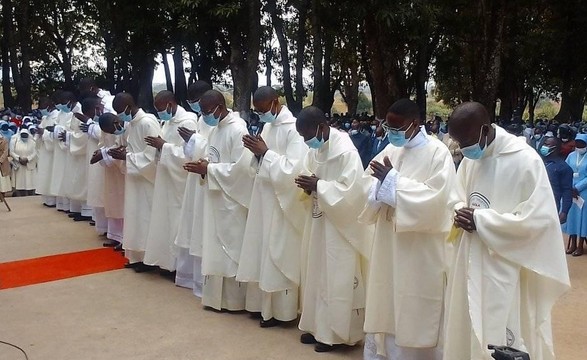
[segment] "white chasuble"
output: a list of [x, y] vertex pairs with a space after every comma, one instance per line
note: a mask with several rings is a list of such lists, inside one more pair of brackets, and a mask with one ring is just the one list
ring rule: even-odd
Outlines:
[[488, 147], [480, 160], [463, 160], [458, 170], [455, 203], [455, 208], [466, 206], [473, 208], [476, 231], [462, 233], [456, 244], [456, 255], [448, 288], [444, 360], [491, 360], [488, 344], [511, 346], [528, 352], [532, 360], [552, 360], [554, 356], [551, 322], [551, 309], [556, 300], [569, 289], [570, 285], [557, 209], [543, 161], [534, 149], [496, 125], [496, 138]]
[[[397, 347], [414, 348], [434, 348], [442, 341], [441, 334], [445, 289], [452, 246], [445, 241], [452, 225], [453, 212], [447, 205], [456, 182], [456, 175], [451, 155], [445, 145], [438, 140], [421, 132], [404, 147], [387, 146], [374, 160], [384, 164], [384, 157], [388, 157], [393, 167], [383, 183], [371, 176], [373, 170], [369, 169], [364, 173], [372, 182], [370, 198], [360, 218], [361, 222], [375, 224], [375, 236], [371, 253], [369, 275], [367, 285], [367, 300], [365, 326], [365, 333], [391, 335]], [[378, 349], [380, 354], [386, 354], [386, 347]], [[388, 359], [395, 351], [390, 348], [387, 352]], [[390, 197], [394, 200], [387, 200], [386, 191], [391, 192]], [[422, 359], [431, 356], [426, 354]]]
[[51, 184], [50, 190], [52, 195], [56, 196], [65, 197], [65, 182], [66, 176], [65, 172], [68, 165], [69, 149], [64, 142], [59, 139], [59, 135], [64, 131], [70, 131], [70, 125], [73, 117], [73, 113], [66, 113], [59, 111], [55, 122], [54, 131], [51, 135], [54, 142], [54, 153]]
[[37, 165], [36, 193], [47, 196], [53, 196], [57, 194], [51, 193], [51, 186], [54, 154], [55, 150], [55, 141], [52, 133], [46, 130], [45, 128], [49, 126], [55, 126], [59, 112], [60, 111], [54, 110], [48, 115], [43, 117], [39, 127], [45, 129], [42, 136], [37, 139], [39, 152], [38, 164]]
[[197, 115], [186, 111], [178, 104], [174, 117], [164, 123], [162, 130], [162, 137], [166, 142], [159, 153], [153, 198], [153, 205], [147, 240], [144, 263], [157, 266], [166, 270], [175, 271], [176, 265], [175, 257], [177, 252], [173, 248], [179, 224], [181, 205], [185, 189], [187, 173], [183, 166], [186, 161], [183, 150], [184, 141], [177, 131], [181, 126], [195, 131], [197, 127]]
[[203, 216], [201, 230], [194, 234], [191, 249], [195, 256], [202, 256], [202, 273], [204, 277], [203, 304], [217, 309], [244, 310], [244, 298], [246, 286], [235, 281], [242, 244], [253, 180], [248, 171], [252, 155], [243, 145], [242, 140], [243, 135], [248, 134], [245, 121], [231, 111], [211, 132], [208, 141], [208, 166], [205, 181], [206, 190], [203, 199]]
[[301, 277], [302, 313], [299, 328], [314, 335], [317, 341], [327, 344], [355, 344], [363, 339], [363, 330], [365, 299], [365, 262], [370, 252], [373, 230], [372, 226], [360, 224], [357, 219], [367, 199], [370, 183], [363, 178], [363, 166], [358, 152], [347, 134], [331, 129], [329, 138], [319, 150], [310, 149], [304, 160], [304, 174], [316, 174], [319, 179], [316, 191], [306, 199], [308, 206], [302, 246]]
[[161, 133], [161, 128], [155, 116], [145, 113], [141, 108], [134, 116], [132, 120], [126, 124], [125, 131], [127, 151], [126, 162], [124, 218], [123, 248], [133, 251], [144, 251], [149, 227], [153, 196], [156, 168], [156, 149], [147, 145], [144, 140], [147, 136], [158, 137]]

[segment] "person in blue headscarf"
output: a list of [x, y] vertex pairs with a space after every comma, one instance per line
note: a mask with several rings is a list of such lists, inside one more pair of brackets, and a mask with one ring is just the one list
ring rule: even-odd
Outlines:
[[[587, 204], [579, 207], [580, 199], [587, 200], [587, 134], [578, 134], [575, 139], [575, 150], [568, 155], [566, 162], [573, 170], [573, 198], [574, 200], [568, 215], [566, 224], [563, 225], [563, 230], [569, 237], [566, 253], [575, 256], [579, 256], [583, 255], [584, 249], [584, 244], [587, 237]], [[579, 237], [579, 242], [577, 245], [577, 237]]]
[[3, 137], [7, 139], [9, 144], [11, 138], [14, 133], [12, 129], [10, 129], [10, 124], [6, 121], [2, 120], [1, 122], [0, 120], [0, 133], [1, 133]]

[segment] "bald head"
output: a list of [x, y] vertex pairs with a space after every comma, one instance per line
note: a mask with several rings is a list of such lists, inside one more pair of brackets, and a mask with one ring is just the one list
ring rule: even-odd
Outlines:
[[110, 113], [105, 113], [99, 117], [99, 125], [102, 131], [113, 135], [117, 128], [122, 128], [123, 124], [121, 120], [115, 115]]
[[296, 122], [296, 128], [298, 132], [304, 139], [306, 141], [313, 138], [318, 132], [319, 128], [323, 129], [322, 134], [329, 134], [328, 130], [324, 133], [324, 128], [327, 127], [327, 119], [325, 116], [323, 111], [317, 107], [313, 106], [310, 106], [305, 108], [298, 114]]
[[269, 86], [262, 86], [255, 91], [253, 98], [253, 102], [265, 102], [272, 101], [278, 99], [278, 94], [276, 90]]
[[[281, 110], [281, 105], [279, 102], [279, 96], [276, 90], [269, 86], [264, 86], [257, 89], [254, 94], [253, 99], [253, 105], [255, 109], [258, 113], [262, 114], [270, 112], [273, 115], [279, 114]], [[260, 120], [265, 121], [264, 118]]]
[[221, 92], [214, 90], [209, 90], [203, 94], [200, 100], [201, 107], [204, 114], [212, 112], [218, 106], [226, 108], [226, 104], [225, 99]]
[[82, 113], [87, 117], [92, 118], [97, 115], [100, 115], [103, 111], [103, 107], [101, 98], [94, 96], [89, 96], [82, 100], [81, 105], [82, 109]]
[[449, 129], [450, 136], [456, 140], [460, 145], [462, 147], [473, 145], [479, 141], [483, 134], [488, 134], [494, 132], [489, 115], [485, 106], [477, 102], [467, 102], [456, 107], [450, 118]]
[[155, 97], [154, 101], [154, 105], [157, 111], [161, 112], [167, 111], [174, 115], [177, 107], [177, 103], [176, 98], [173, 92], [165, 90], [158, 93]]
[[133, 110], [133, 114], [135, 112], [134, 111], [137, 107], [134, 99], [133, 96], [128, 93], [123, 92], [116, 95], [113, 100], [113, 109], [119, 114], [129, 109]]
[[192, 84], [188, 87], [187, 93], [188, 101], [193, 103], [194, 102], [199, 101], [203, 94], [210, 90], [212, 90], [212, 86], [206, 82], [202, 80], [198, 80]]

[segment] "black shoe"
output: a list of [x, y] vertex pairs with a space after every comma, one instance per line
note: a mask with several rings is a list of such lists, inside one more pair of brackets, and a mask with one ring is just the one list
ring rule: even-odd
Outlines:
[[176, 271], [170, 271], [162, 269], [160, 269], [159, 274], [163, 277], [168, 279], [172, 281], [175, 281], [176, 275]]
[[49, 205], [45, 203], [43, 203], [43, 206], [50, 208], [54, 208], [57, 206], [55, 205]]
[[279, 326], [279, 325], [284, 322], [278, 320], [274, 318], [270, 318], [272, 319], [266, 320], [261, 319], [260, 322], [260, 327], [263, 328], [267, 328]]
[[114, 251], [124, 251], [121, 243], [117, 243], [119, 244], [114, 247]]
[[76, 222], [83, 221], [90, 221], [92, 220], [91, 216], [77, 216], [72, 219]]
[[128, 269], [133, 269], [141, 265], [142, 264], [144, 263], [140, 262], [136, 262], [134, 263], [129, 263], [125, 264], [125, 266], [124, 267]]
[[91, 226], [95, 226], [96, 225], [95, 220], [94, 222], [93, 220], [89, 222], [90, 227]]
[[300, 338], [300, 342], [304, 344], [316, 344], [318, 343], [314, 336], [312, 334], [308, 333], [303, 333]]
[[256, 319], [254, 320], [261, 319], [262, 319], [262, 315], [261, 312], [249, 312], [249, 317], [252, 319]]
[[116, 241], [112, 240], [109, 240], [103, 243], [103, 247], [111, 247], [113, 248], [119, 245], [120, 245], [120, 243]]
[[334, 350], [339, 346], [337, 345], [330, 345], [318, 342], [317, 342], [314, 349], [316, 353], [317, 352], [321, 353], [324, 352], [330, 352]]
[[156, 270], [158, 268], [157, 266], [153, 266], [147, 265], [143, 263], [140, 263], [140, 265], [136, 266], [134, 269], [135, 272], [140, 273], [148, 272]]
[[69, 218], [73, 218], [81, 216], [81, 213], [75, 212], [70, 212], [68, 215]]

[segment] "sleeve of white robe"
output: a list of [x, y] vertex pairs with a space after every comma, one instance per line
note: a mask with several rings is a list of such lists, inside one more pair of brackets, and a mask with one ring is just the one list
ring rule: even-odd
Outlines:
[[[142, 151], [134, 153], [127, 153], [126, 160], [126, 172], [130, 175], [138, 175], [142, 176], [153, 184], [155, 180], [157, 148], [146, 146]], [[150, 126], [142, 137], [152, 136], [156, 137], [160, 135], [160, 129], [153, 126]]]
[[32, 147], [32, 154], [27, 157], [28, 162], [27, 163], [27, 169], [29, 170], [33, 170], [35, 169], [37, 165], [38, 155], [37, 147], [35, 141], [31, 139], [29, 141], [33, 142], [34, 145]]
[[317, 187], [317, 199], [319, 208], [325, 213], [329, 220], [347, 241], [353, 245], [365, 258], [369, 257], [372, 234], [366, 236], [356, 221], [349, 221], [349, 219], [357, 219], [363, 208], [367, 200], [370, 184], [363, 176], [363, 169], [361, 160], [357, 151], [350, 151], [340, 155], [340, 160], [344, 166], [341, 170], [337, 179], [332, 181], [318, 180]]
[[244, 147], [241, 138], [246, 133], [239, 131], [232, 137], [233, 145], [231, 148], [230, 163], [209, 163], [207, 168], [208, 190], [218, 190], [222, 191], [232, 199], [241, 205], [248, 208], [251, 195], [251, 191], [254, 179], [250, 175], [248, 171], [252, 155], [250, 151]]
[[508, 260], [531, 269], [536, 269], [551, 265], [556, 266], [555, 255], [559, 250], [563, 254], [562, 242], [557, 240], [562, 237], [558, 215], [553, 195], [544, 165], [539, 158], [528, 159], [524, 170], [519, 177], [521, 183], [516, 185], [528, 190], [527, 199], [521, 202], [510, 212], [501, 213], [493, 209], [475, 209], [474, 214], [474, 220], [479, 237], [485, 244], [489, 248]]
[[284, 155], [280, 155], [274, 151], [268, 150], [263, 157], [258, 170], [258, 176], [262, 178], [270, 180], [277, 199], [283, 212], [288, 215], [285, 217], [302, 233], [305, 223], [304, 205], [299, 201], [298, 193], [294, 187], [294, 180], [301, 171], [302, 161], [308, 150], [307, 146], [304, 142], [302, 137], [293, 131], [288, 134], [287, 149]]
[[[159, 162], [171, 171], [183, 174], [184, 179], [186, 170], [182, 168], [186, 160], [184, 149], [185, 142], [179, 146], [172, 143], [166, 142], [163, 146], [161, 150]], [[195, 131], [197, 127], [196, 123], [191, 121], [183, 121], [182, 126]]]
[[88, 139], [88, 134], [80, 131], [74, 132], [68, 132], [69, 146], [70, 151], [72, 155], [82, 155], [86, 154]]
[[41, 139], [46, 150], [47, 150], [51, 151], [53, 148], [54, 140], [52, 134], [53, 136], [53, 133], [48, 131], [45, 129], [41, 138]]

